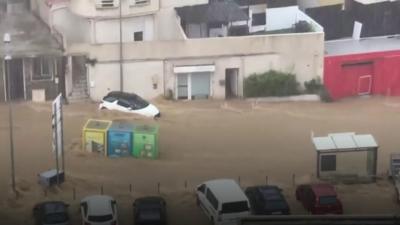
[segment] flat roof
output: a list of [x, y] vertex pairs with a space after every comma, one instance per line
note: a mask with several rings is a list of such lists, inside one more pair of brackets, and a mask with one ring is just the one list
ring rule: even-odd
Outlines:
[[354, 149], [355, 150], [363, 150], [367, 148], [377, 148], [378, 146], [377, 142], [371, 134], [367, 134], [357, 135], [351, 131], [347, 133], [338, 133], [330, 134], [324, 137], [312, 137], [313, 143], [317, 151], [344, 150]]
[[[25, 10], [20, 12], [0, 14], [0, 34], [2, 38], [5, 33], [11, 34], [10, 54], [15, 58], [28, 57], [34, 57], [40, 55], [51, 55], [62, 56], [63, 52], [62, 46], [57, 41], [51, 33], [48, 27], [28, 10]], [[6, 53], [6, 49], [3, 41], [0, 41], [0, 56], [3, 58]]]
[[325, 42], [325, 56], [345, 55], [367, 53], [376, 52], [389, 51], [400, 50], [400, 35], [395, 35], [393, 36], [385, 36], [365, 38], [361, 38], [360, 40], [348, 39], [344, 39], [329, 41]]

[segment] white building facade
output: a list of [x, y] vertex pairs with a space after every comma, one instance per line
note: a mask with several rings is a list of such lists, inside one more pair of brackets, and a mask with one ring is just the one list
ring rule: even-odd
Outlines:
[[[61, 34], [64, 39], [65, 54], [68, 59], [66, 79], [67, 97], [73, 98], [86, 95], [97, 102], [110, 91], [120, 90], [137, 93], [145, 98], [150, 99], [163, 95], [170, 95], [176, 99], [201, 99], [205, 98], [220, 99], [243, 96], [243, 83], [245, 78], [254, 73], [261, 73], [273, 69], [295, 74], [301, 83], [323, 75], [323, 52], [324, 34], [322, 28], [296, 8], [282, 8], [281, 13], [296, 13], [289, 18], [305, 18], [314, 28], [314, 32], [302, 33], [268, 34], [249, 35], [254, 32], [266, 32], [271, 25], [280, 30], [279, 24], [268, 24], [267, 16], [268, 6], [264, 4], [245, 7], [250, 15], [245, 21], [237, 21], [236, 25], [247, 26], [249, 34], [238, 36], [230, 36], [228, 30], [222, 35], [215, 35], [216, 30], [212, 28], [203, 37], [191, 37], [186, 29], [184, 18], [176, 12], [179, 7], [208, 4], [208, 0], [71, 0], [53, 0], [54, 4], [50, 6], [36, 6], [43, 20], [47, 21], [53, 31]], [[265, 21], [253, 23], [253, 18], [260, 18], [264, 11]], [[299, 21], [288, 21], [289, 26]], [[122, 46], [120, 42], [120, 31], [122, 35]], [[225, 28], [232, 26], [233, 20]], [[252, 18], [253, 12], [259, 15]], [[274, 14], [280, 13], [275, 9]]]

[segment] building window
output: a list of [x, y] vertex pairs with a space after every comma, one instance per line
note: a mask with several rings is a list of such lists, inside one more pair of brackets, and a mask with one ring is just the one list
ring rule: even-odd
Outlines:
[[150, 0], [130, 0], [130, 6], [142, 6], [150, 4]]
[[134, 39], [135, 43], [137, 41], [143, 41], [143, 32], [141, 31], [139, 32], [134, 32]]
[[37, 57], [33, 59], [33, 67], [32, 80], [51, 80], [53, 77], [54, 73], [56, 70], [56, 64], [55, 62], [52, 58], [48, 57]]
[[115, 8], [119, 6], [119, 1], [121, 0], [95, 0], [96, 9], [97, 8]]
[[256, 26], [265, 25], [266, 23], [266, 14], [264, 13], [259, 13], [255, 14], [252, 14], [252, 26]]
[[322, 155], [321, 158], [321, 171], [325, 172], [326, 171], [336, 171], [336, 155]]

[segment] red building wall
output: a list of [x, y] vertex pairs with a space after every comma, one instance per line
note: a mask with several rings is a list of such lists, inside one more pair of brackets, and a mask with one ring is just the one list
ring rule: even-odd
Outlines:
[[346, 97], [355, 96], [367, 93], [370, 89], [370, 94], [385, 95], [395, 95], [400, 96], [400, 50], [398, 51], [379, 52], [371, 53], [334, 56], [329, 56], [325, 57], [324, 70], [324, 83], [332, 98], [335, 100]]

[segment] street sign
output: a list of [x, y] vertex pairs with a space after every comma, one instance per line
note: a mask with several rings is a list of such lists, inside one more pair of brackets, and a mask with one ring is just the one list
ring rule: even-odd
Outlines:
[[53, 139], [53, 152], [57, 153], [58, 156], [61, 156], [63, 148], [62, 143], [62, 111], [61, 94], [56, 97], [52, 104], [52, 119]]
[[56, 164], [57, 184], [60, 184], [59, 174], [60, 174], [59, 162], [59, 158], [61, 155], [62, 163], [62, 171], [63, 175], [65, 172], [64, 159], [63, 138], [63, 119], [62, 100], [62, 96], [60, 93], [52, 103], [52, 143], [53, 151], [55, 154]]

